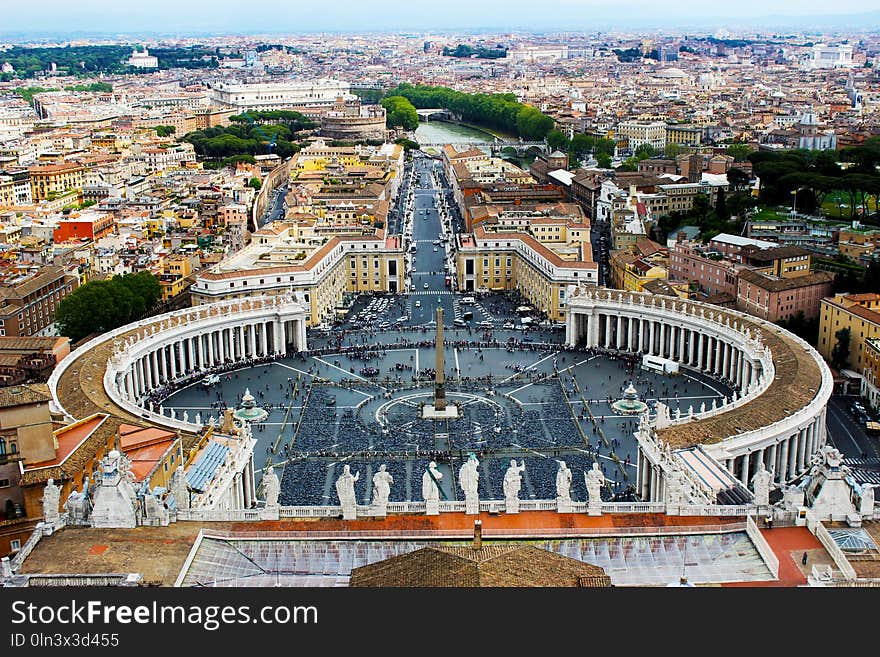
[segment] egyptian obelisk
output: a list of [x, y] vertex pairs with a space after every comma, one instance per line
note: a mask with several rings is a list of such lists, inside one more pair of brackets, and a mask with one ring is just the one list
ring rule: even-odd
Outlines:
[[444, 369], [445, 365], [443, 335], [443, 307], [438, 307], [436, 311], [436, 328], [435, 345], [436, 355], [433, 403], [423, 404], [422, 409], [422, 415], [423, 419], [446, 420], [458, 418], [458, 406], [454, 404], [447, 404], [445, 389], [445, 374]]
[[445, 385], [443, 332], [443, 308], [438, 306], [436, 313], [436, 321], [437, 325], [436, 330], [435, 346], [436, 356], [435, 374], [434, 395], [434, 411], [442, 413], [446, 408]]

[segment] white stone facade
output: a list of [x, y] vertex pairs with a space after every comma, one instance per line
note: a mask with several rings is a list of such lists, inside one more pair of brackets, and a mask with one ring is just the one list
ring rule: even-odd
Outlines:
[[[572, 347], [578, 344], [633, 353], [642, 353], [672, 359], [681, 365], [728, 381], [735, 390], [732, 398], [715, 408], [702, 408], [665, 422], [672, 427], [714, 418], [757, 400], [773, 386], [777, 375], [772, 353], [760, 340], [760, 331], [773, 332], [795, 348], [803, 349], [818, 367], [821, 382], [812, 399], [780, 420], [756, 430], [745, 431], [704, 446], [705, 452], [732, 473], [747, 487], [761, 463], [774, 475], [774, 481], [781, 484], [795, 480], [809, 469], [812, 456], [826, 444], [825, 412], [833, 387], [830, 370], [816, 351], [800, 338], [760, 319], [697, 302], [667, 299], [645, 294], [605, 290], [578, 289], [567, 295], [566, 343]], [[646, 502], [664, 500], [663, 450], [661, 446], [643, 444], [640, 437], [639, 468], [639, 493]]]

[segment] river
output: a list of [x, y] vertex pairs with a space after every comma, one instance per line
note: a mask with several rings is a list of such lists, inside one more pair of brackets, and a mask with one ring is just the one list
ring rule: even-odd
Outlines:
[[[415, 140], [421, 144], [432, 143], [446, 144], [451, 143], [474, 142], [488, 145], [494, 141], [493, 135], [475, 128], [455, 123], [443, 121], [431, 121], [429, 122], [421, 122], [415, 132]], [[520, 158], [504, 156], [504, 159], [514, 163], [523, 168], [527, 169], [534, 157]], [[481, 149], [489, 153], [489, 147]], [[426, 149], [427, 153], [433, 149]]]
[[437, 143], [444, 144], [448, 143], [477, 142], [489, 144], [493, 141], [492, 135], [477, 129], [454, 123], [443, 121], [431, 121], [429, 122], [421, 122], [415, 132], [415, 139], [420, 143]]

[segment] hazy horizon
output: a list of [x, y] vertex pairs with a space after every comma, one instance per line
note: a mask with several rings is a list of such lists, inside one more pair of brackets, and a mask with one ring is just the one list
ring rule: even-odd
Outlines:
[[539, 3], [507, 2], [503, 0], [484, 0], [477, 4], [463, 0], [446, 0], [441, 4], [402, 3], [398, 0], [376, 0], [369, 4], [354, 0], [339, 0], [322, 13], [315, 10], [315, 4], [266, 0], [255, 13], [250, 6], [228, 0], [199, 1], [186, 3], [156, 0], [146, 5], [127, 6], [111, 0], [85, 0], [75, 5], [64, 0], [43, 0], [38, 15], [22, 10], [22, 3], [0, 0], [0, 38], [39, 36], [76, 36], [177, 35], [181, 36], [395, 32], [488, 32], [623, 31], [633, 29], [679, 31], [694, 29], [762, 29], [788, 28], [809, 33], [846, 28], [867, 30], [878, 22], [863, 20], [866, 16], [880, 12], [880, 0], [839, 0], [831, 6], [820, 0], [780, 0], [769, 8], [764, 0], [742, 0], [732, 7], [687, 0], [674, 4], [662, 4], [647, 0], [548, 0]]

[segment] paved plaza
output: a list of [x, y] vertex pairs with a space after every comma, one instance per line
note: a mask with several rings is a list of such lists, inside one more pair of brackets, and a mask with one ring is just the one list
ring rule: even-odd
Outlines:
[[[641, 369], [639, 357], [563, 348], [564, 333], [535, 312], [534, 324], [524, 324], [518, 308], [529, 303], [512, 291], [474, 295], [473, 303], [451, 285], [451, 240], [442, 241], [457, 221], [445, 199], [446, 186], [438, 161], [418, 157], [405, 182], [400, 202], [404, 233], [409, 234], [417, 252], [408, 255], [405, 292], [359, 296], [332, 330], [308, 332], [309, 352], [224, 374], [211, 387], [196, 383], [162, 400], [165, 410], [173, 409], [178, 416], [218, 416], [225, 407], [237, 407], [247, 388], [270, 415], [254, 427], [256, 464], [282, 469], [280, 503], [288, 505], [337, 505], [334, 483], [346, 465], [360, 475], [355, 487], [359, 504], [370, 502], [372, 476], [383, 463], [393, 477], [390, 501], [421, 500], [421, 477], [431, 459], [436, 461], [442, 474], [441, 497], [450, 500], [464, 499], [456, 478], [463, 460], [473, 451], [480, 461], [479, 498], [503, 500], [502, 477], [512, 458], [524, 461], [522, 499], [554, 499], [557, 460], [564, 460], [574, 473], [570, 494], [579, 502], [588, 498], [582, 473], [598, 461], [609, 484], [602, 494], [608, 499], [630, 500], [636, 478], [637, 447], [634, 435], [638, 418], [617, 415], [610, 406], [632, 382], [651, 409], [658, 399], [683, 415], [731, 395], [730, 387], [684, 368], [679, 376], [667, 376]], [[444, 308], [444, 350], [447, 399], [459, 406], [459, 419], [439, 421], [421, 419], [420, 407], [432, 400], [436, 358], [434, 317], [438, 306]]]

